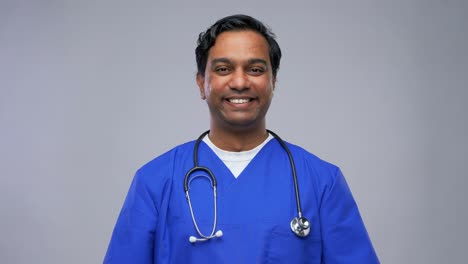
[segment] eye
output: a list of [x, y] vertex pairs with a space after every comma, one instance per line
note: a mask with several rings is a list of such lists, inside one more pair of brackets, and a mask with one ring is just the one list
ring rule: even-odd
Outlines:
[[249, 69], [249, 73], [252, 75], [257, 76], [263, 74], [265, 71], [265, 69], [261, 67], [253, 67]]
[[221, 75], [225, 75], [229, 73], [230, 72], [230, 68], [226, 66], [220, 66], [215, 68], [215, 72]]

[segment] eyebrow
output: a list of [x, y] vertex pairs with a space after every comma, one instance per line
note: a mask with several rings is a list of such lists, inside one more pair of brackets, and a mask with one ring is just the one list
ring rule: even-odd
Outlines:
[[[216, 58], [212, 60], [211, 61], [211, 65], [216, 65], [214, 64], [221, 63], [232, 64], [232, 62], [230, 59], [223, 57], [219, 58]], [[258, 63], [262, 64], [266, 66], [268, 66], [268, 64], [266, 60], [258, 58], [252, 58], [254, 59], [250, 59], [247, 61], [247, 65], [255, 64]]]
[[218, 63], [222, 63], [231, 64], [231, 60], [230, 60], [227, 58], [221, 57], [223, 58], [216, 58], [212, 60], [211, 59], [211, 64], [213, 65]]
[[268, 64], [266, 60], [258, 58], [253, 58], [255, 59], [250, 59], [248, 60], [248, 64], [254, 64], [258, 63], [263, 64], [266, 66], [268, 66]]

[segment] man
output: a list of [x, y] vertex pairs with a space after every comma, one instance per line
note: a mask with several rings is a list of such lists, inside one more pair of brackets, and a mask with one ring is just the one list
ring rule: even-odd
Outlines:
[[[354, 201], [342, 174], [337, 167], [320, 159], [297, 146], [282, 141], [273, 133], [266, 130], [265, 117], [272, 99], [281, 56], [281, 52], [272, 32], [254, 18], [242, 14], [221, 19], [199, 36], [196, 54], [198, 71], [196, 81], [200, 89], [201, 98], [207, 101], [210, 112], [210, 132], [200, 137], [199, 141], [188, 142], [173, 149], [143, 166], [136, 174], [117, 222], [104, 262], [109, 263], [379, 263]], [[296, 173], [293, 177], [293, 167]]]

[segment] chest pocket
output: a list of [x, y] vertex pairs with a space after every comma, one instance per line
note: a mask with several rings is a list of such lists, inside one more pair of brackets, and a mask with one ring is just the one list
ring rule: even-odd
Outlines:
[[314, 237], [311, 235], [302, 238], [295, 235], [290, 229], [284, 228], [278, 228], [273, 230], [267, 237], [263, 255], [259, 263], [304, 263], [319, 264], [321, 263], [322, 245], [320, 238]]

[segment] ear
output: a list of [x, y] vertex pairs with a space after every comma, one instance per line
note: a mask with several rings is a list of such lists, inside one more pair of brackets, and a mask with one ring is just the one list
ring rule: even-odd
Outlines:
[[205, 79], [199, 72], [196, 77], [196, 81], [198, 86], [200, 90], [200, 94], [202, 100], [206, 99], [205, 91], [204, 90], [204, 85]]

